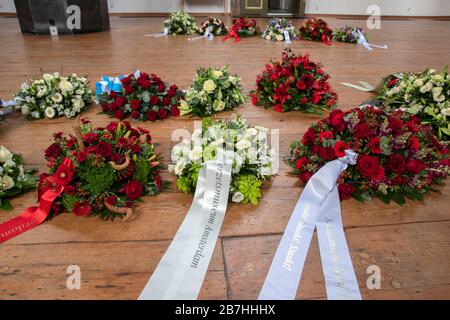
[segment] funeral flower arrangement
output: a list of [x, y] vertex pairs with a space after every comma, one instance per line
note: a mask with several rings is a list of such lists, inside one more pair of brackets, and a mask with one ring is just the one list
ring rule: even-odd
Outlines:
[[16, 103], [16, 109], [19, 110], [29, 119], [53, 118], [63, 116], [69, 118], [74, 117], [86, 109], [87, 105], [91, 103], [93, 99], [93, 95], [90, 89], [88, 80], [84, 77], [80, 77], [75, 74], [65, 77], [58, 73], [52, 74], [43, 74], [42, 78], [21, 85], [21, 90], [17, 92], [15, 99]]
[[337, 94], [332, 90], [328, 81], [329, 76], [322, 68], [322, 64], [314, 62], [310, 60], [308, 55], [300, 56], [295, 55], [290, 49], [285, 49], [280, 60], [274, 60], [267, 64], [265, 69], [256, 79], [257, 89], [251, 92], [252, 101], [253, 105], [262, 106], [265, 108], [274, 107], [277, 112], [298, 111], [320, 113], [320, 110], [328, 110], [335, 107], [337, 99]]
[[447, 66], [443, 71], [437, 72], [433, 69], [428, 69], [420, 73], [401, 73], [388, 76], [384, 81], [377, 97], [382, 103], [382, 107], [387, 111], [391, 112], [398, 109], [406, 111], [408, 113], [417, 115], [424, 123], [430, 123], [436, 131], [439, 138], [446, 140], [450, 139], [450, 77]]
[[215, 18], [209, 17], [208, 20], [204, 21], [199, 28], [199, 33], [201, 34], [205, 34], [206, 29], [210, 27], [210, 34], [211, 32], [214, 36], [218, 36], [225, 35], [228, 33], [228, 28], [224, 23], [222, 20]]
[[358, 41], [360, 37], [359, 32], [364, 35], [364, 36], [367, 40], [367, 35], [363, 30], [362, 28], [346, 25], [347, 26], [340, 27], [335, 29], [334, 32], [333, 39], [337, 41], [343, 42], [354, 43], [358, 43]]
[[195, 34], [199, 31], [195, 21], [194, 17], [193, 17], [187, 13], [180, 11], [177, 12], [169, 14], [169, 18], [164, 21], [164, 27], [167, 28], [169, 34], [177, 35], [178, 34], [186, 34], [190, 35]]
[[196, 75], [192, 84], [186, 92], [185, 96], [180, 103], [180, 110], [182, 115], [187, 114], [202, 117], [206, 117], [218, 112], [231, 110], [245, 102], [240, 83], [241, 79], [236, 75], [230, 75], [227, 65], [219, 69], [210, 67], [197, 69]]
[[247, 37], [256, 36], [261, 33], [260, 27], [257, 24], [255, 19], [246, 19], [242, 17], [237, 19], [233, 19], [228, 35], [223, 39], [226, 40], [232, 37], [235, 39], [235, 42], [239, 42], [241, 37]]
[[[56, 133], [53, 138], [53, 143], [45, 150], [45, 157], [48, 163], [49, 174], [41, 174], [38, 189], [38, 199], [52, 186], [52, 175], [62, 177], [65, 187], [63, 192], [53, 204], [50, 217], [64, 211], [71, 212], [77, 216], [95, 215], [103, 219], [112, 219], [119, 217], [126, 219], [132, 214], [132, 204], [140, 200], [143, 195], [156, 195], [161, 191], [160, 163], [161, 157], [156, 151], [148, 131], [141, 128], [134, 128], [126, 121], [121, 123], [112, 122], [105, 128], [100, 127], [94, 128], [89, 121], [83, 120], [75, 129], [75, 134], [66, 136], [61, 132]], [[71, 159], [73, 163], [72, 168], [66, 169], [59, 167], [65, 158]], [[58, 172], [64, 169], [68, 172]]]
[[297, 39], [298, 35], [296, 28], [292, 25], [291, 21], [289, 21], [284, 18], [276, 18], [272, 20], [268, 24], [263, 31], [262, 37], [267, 40], [276, 41], [284, 41], [285, 37], [284, 32], [287, 31], [291, 40]]
[[405, 198], [416, 200], [421, 200], [426, 193], [433, 189], [432, 185], [437, 184], [450, 173], [449, 168], [448, 147], [439, 141], [430, 126], [421, 124], [418, 117], [409, 115], [401, 111], [388, 114], [379, 109], [372, 106], [367, 106], [363, 109], [358, 108], [345, 112], [338, 110], [332, 111], [329, 117], [311, 126], [300, 141], [293, 142], [290, 147], [291, 156], [289, 164], [304, 183], [326, 163], [345, 155], [345, 149], [351, 149], [358, 154], [356, 166], [350, 166], [343, 172], [338, 180], [338, 189], [342, 200], [352, 197], [360, 201], [367, 200], [376, 197], [387, 203], [392, 200], [400, 204], [405, 203]]
[[324, 20], [315, 18], [314, 17], [305, 21], [299, 30], [300, 38], [306, 40], [321, 41], [326, 44], [330, 44], [333, 36], [333, 32], [331, 28], [329, 28], [327, 23]]
[[25, 170], [23, 166], [23, 159], [21, 155], [13, 153], [3, 146], [0, 146], [0, 208], [4, 210], [11, 210], [12, 208], [8, 199], [31, 189], [36, 188], [37, 184], [37, 177], [33, 176], [34, 170]]
[[180, 112], [178, 108], [179, 102], [179, 98], [183, 95], [176, 85], [170, 85], [164, 82], [158, 75], [141, 72], [135, 72], [121, 79], [122, 87], [120, 92], [103, 92], [98, 97], [99, 102], [104, 113], [106, 113], [115, 118], [122, 119], [129, 115], [136, 120], [146, 121], [147, 120], [154, 121], [158, 119], [164, 119], [170, 116], [178, 116]]
[[234, 202], [246, 204], [247, 203], [257, 204], [259, 199], [262, 195], [261, 187], [264, 181], [269, 179], [277, 173], [273, 161], [276, 156], [274, 151], [267, 144], [268, 129], [248, 124], [244, 119], [238, 116], [234, 120], [213, 122], [208, 118], [203, 119], [202, 128], [194, 131], [190, 140], [185, 140], [174, 146], [171, 153], [172, 162], [169, 166], [169, 171], [177, 176], [177, 185], [180, 190], [186, 193], [195, 190], [199, 171], [203, 162], [215, 159], [217, 148], [225, 143], [229, 146], [229, 150], [234, 150], [232, 157], [232, 171], [230, 191], [230, 199]]

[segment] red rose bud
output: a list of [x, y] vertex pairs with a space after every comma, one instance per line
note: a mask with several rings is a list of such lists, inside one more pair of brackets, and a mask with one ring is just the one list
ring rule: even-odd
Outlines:
[[138, 111], [134, 110], [131, 112], [131, 117], [134, 119], [139, 119], [140, 115], [140, 113]]
[[161, 108], [162, 109], [159, 109], [158, 113], [158, 117], [161, 119], [165, 119], [167, 116], [167, 111], [165, 109]]
[[45, 157], [48, 158], [57, 158], [60, 154], [61, 156], [61, 149], [58, 144], [54, 143], [53, 142], [45, 151]]
[[129, 200], [133, 201], [140, 197], [142, 193], [143, 189], [142, 185], [139, 181], [133, 180], [129, 180], [125, 187], [125, 192], [126, 196]]
[[130, 101], [130, 105], [131, 109], [136, 110], [138, 110], [140, 107], [140, 101], [136, 99], [133, 99]]
[[159, 103], [159, 99], [158, 96], [152, 95], [150, 98], [150, 104], [153, 105], [153, 106], [158, 104]]

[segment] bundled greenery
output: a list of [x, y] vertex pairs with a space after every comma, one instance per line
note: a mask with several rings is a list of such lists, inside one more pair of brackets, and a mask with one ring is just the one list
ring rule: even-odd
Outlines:
[[189, 89], [188, 89], [184, 98], [180, 103], [180, 110], [182, 115], [187, 114], [202, 117], [206, 117], [219, 112], [224, 111], [231, 110], [245, 102], [245, 99], [242, 92], [242, 88], [240, 84], [241, 78], [236, 75], [232, 76], [228, 70], [228, 65], [218, 69], [210, 67], [197, 69], [194, 81]]
[[32, 175], [36, 170], [24, 170], [23, 165], [23, 158], [18, 154], [13, 153], [3, 146], [0, 146], [0, 208], [4, 210], [11, 210], [12, 207], [9, 201], [9, 198], [22, 193], [28, 190], [36, 188], [37, 184], [37, 177]]
[[233, 120], [212, 122], [209, 117], [202, 120], [202, 128], [194, 131], [190, 140], [185, 140], [173, 147], [171, 154], [171, 164], [169, 164], [169, 171], [177, 176], [177, 185], [180, 191], [188, 193], [195, 190], [199, 173], [203, 162], [215, 159], [217, 148], [226, 146], [227, 151], [233, 149], [232, 160], [232, 171], [230, 191], [230, 197], [233, 202], [258, 204], [258, 200], [262, 195], [261, 188], [263, 181], [268, 180], [277, 173], [273, 160], [276, 156], [275, 152], [267, 144], [268, 129], [250, 125], [242, 118], [238, 116]]
[[180, 11], [169, 14], [169, 18], [164, 21], [164, 27], [168, 29], [168, 33], [176, 35], [179, 34], [186, 34], [190, 35], [198, 33], [198, 28], [195, 21], [194, 17], [193, 17], [187, 13]]
[[413, 72], [392, 74], [385, 78], [379, 87], [377, 99], [382, 102], [381, 108], [389, 112], [391, 112], [399, 109], [418, 116], [421, 120], [423, 124], [431, 124], [436, 131], [437, 136], [441, 139], [448, 140], [450, 136], [450, 76], [448, 72], [448, 65], [440, 73], [433, 69], [428, 69], [419, 73], [411, 73]]

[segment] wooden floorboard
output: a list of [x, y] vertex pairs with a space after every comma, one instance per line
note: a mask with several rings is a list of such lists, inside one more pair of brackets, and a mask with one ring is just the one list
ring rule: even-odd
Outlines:
[[[155, 197], [146, 197], [136, 210], [130, 222], [103, 222], [94, 218], [80, 218], [64, 214], [0, 246], [0, 299], [136, 299], [177, 230], [192, 201], [192, 195], [177, 192], [172, 176], [165, 172], [162, 176], [172, 183], [166, 192]], [[93, 87], [100, 76], [132, 72], [136, 69], [157, 74], [167, 81], [185, 89], [193, 77], [196, 67], [208, 65], [219, 66], [229, 63], [231, 71], [240, 75], [245, 92], [255, 88], [255, 78], [270, 58], [278, 58], [285, 45], [256, 38], [243, 39], [239, 44], [219, 40], [190, 42], [184, 36], [149, 38], [143, 35], [160, 31], [163, 18], [126, 18], [112, 17], [110, 32], [53, 38], [46, 36], [22, 35], [16, 18], [0, 18], [0, 98], [9, 99], [25, 79], [47, 72], [60, 71], [88, 75]], [[409, 202], [403, 207], [394, 204], [386, 205], [377, 200], [363, 204], [350, 200], [342, 203], [343, 220], [363, 299], [450, 299], [450, 244], [449, 185], [426, 197], [425, 202]], [[230, 204], [200, 297], [204, 299], [252, 299], [257, 297], [279, 240], [302, 189], [297, 177], [291, 174], [286, 164], [280, 161], [280, 175], [264, 187], [264, 196], [259, 206]], [[382, 21], [382, 30], [369, 30], [370, 43], [389, 45], [389, 50], [368, 51], [361, 46], [338, 43], [327, 46], [315, 42], [295, 41], [291, 46], [295, 53], [309, 53], [313, 61], [321, 61], [331, 77], [330, 82], [339, 95], [339, 108], [346, 109], [354, 107], [371, 95], [343, 86], [340, 82], [367, 81], [374, 85], [386, 74], [402, 70], [419, 71], [428, 67], [441, 68], [450, 61], [450, 21], [407, 20], [403, 21]], [[43, 151], [50, 142], [51, 134], [57, 131], [70, 132], [76, 120], [27, 121], [19, 114], [13, 114], [0, 124], [0, 144], [22, 154], [29, 166], [45, 171]], [[253, 123], [280, 130], [280, 158], [287, 156], [289, 143], [301, 136], [320, 116], [292, 112], [283, 114], [254, 107], [248, 102], [236, 110]], [[325, 292], [317, 245], [315, 239], [308, 257], [297, 299], [325, 299]], [[178, 128], [192, 129], [194, 120], [186, 116], [153, 123], [138, 123], [150, 130], [167, 162], [172, 144], [170, 138], [171, 132]], [[16, 215], [25, 208], [35, 204], [35, 191], [13, 199], [15, 210], [11, 212], [0, 212], [0, 223]], [[82, 274], [82, 290], [66, 289], [66, 267], [73, 264], [80, 265]], [[366, 267], [372, 264], [380, 265], [382, 277], [381, 290], [366, 289]], [[98, 115], [99, 107], [93, 105], [83, 114], [97, 125], [105, 125], [110, 121], [105, 115]], [[332, 28], [348, 23], [364, 27], [365, 21], [327, 18]], [[217, 117], [230, 118], [235, 113], [227, 112]], [[294, 20], [294, 24], [300, 26], [301, 20]], [[264, 25], [268, 19], [259, 19]]]

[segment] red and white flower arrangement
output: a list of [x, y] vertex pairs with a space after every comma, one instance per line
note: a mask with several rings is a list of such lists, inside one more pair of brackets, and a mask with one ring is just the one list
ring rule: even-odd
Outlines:
[[147, 120], [154, 121], [158, 119], [165, 119], [170, 116], [179, 116], [179, 98], [183, 96], [182, 91], [174, 84], [170, 85], [166, 83], [158, 76], [154, 74], [148, 74], [144, 72], [139, 72], [137, 78], [135, 72], [121, 79], [122, 87], [120, 92], [104, 92], [97, 96], [103, 112], [117, 119], [123, 119], [129, 115], [136, 120], [146, 121]]
[[230, 28], [228, 33], [223, 40], [224, 41], [232, 37], [235, 39], [235, 42], [239, 42], [241, 37], [247, 37], [256, 36], [260, 34], [261, 32], [260, 28], [257, 24], [256, 19], [246, 19], [242, 17], [237, 19], [233, 19], [232, 24]]
[[329, 110], [335, 107], [337, 99], [337, 94], [332, 90], [328, 80], [329, 76], [323, 69], [321, 64], [311, 61], [308, 55], [303, 55], [297, 56], [289, 49], [285, 49], [282, 55], [282, 59], [272, 61], [266, 64], [265, 70], [256, 79], [257, 89], [251, 92], [252, 103], [257, 106], [264, 106], [264, 108], [274, 107], [277, 112], [297, 111], [301, 111], [309, 113], [320, 113], [320, 110]]
[[315, 18], [314, 17], [305, 21], [299, 30], [300, 38], [305, 40], [320, 41], [326, 44], [331, 44], [331, 40], [333, 37], [333, 31], [324, 20]]
[[[128, 218], [132, 213], [131, 205], [145, 195], [154, 195], [159, 193], [161, 189], [160, 164], [161, 157], [151, 140], [151, 136], [147, 129], [139, 128], [133, 128], [127, 120], [121, 123], [112, 122], [105, 128], [94, 128], [89, 121], [83, 120], [75, 129], [75, 134], [66, 136], [61, 132], [56, 133], [53, 138], [53, 143], [45, 150], [45, 157], [48, 163], [49, 174], [41, 174], [38, 189], [38, 195], [39, 201], [48, 189], [54, 187], [52, 175], [65, 180], [58, 183], [65, 186], [63, 192], [53, 203], [49, 218], [63, 211], [71, 212], [77, 216], [97, 215], [103, 219]], [[59, 166], [67, 157], [74, 163], [69, 167]], [[68, 172], [57, 172], [64, 169]]]
[[372, 106], [367, 106], [362, 109], [358, 108], [345, 112], [341, 110], [335, 110], [325, 119], [312, 125], [304, 135], [302, 139], [291, 144], [289, 164], [304, 183], [327, 162], [344, 156], [345, 149], [351, 149], [358, 154], [356, 166], [350, 166], [343, 172], [338, 180], [338, 187], [341, 200], [352, 198], [362, 201], [377, 197], [388, 204], [391, 200], [404, 205], [406, 197], [413, 200], [422, 200], [424, 195], [449, 174], [450, 162], [448, 158], [448, 147], [440, 142], [429, 125], [421, 124], [419, 118], [400, 111], [388, 114]]

